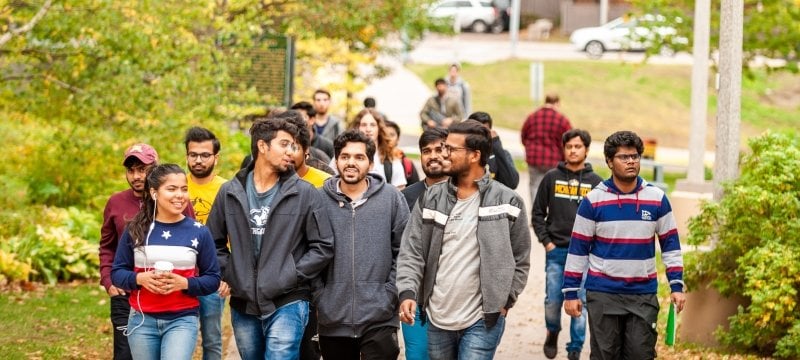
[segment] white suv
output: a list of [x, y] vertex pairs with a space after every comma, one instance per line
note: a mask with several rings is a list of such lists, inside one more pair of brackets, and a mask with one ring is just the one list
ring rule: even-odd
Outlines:
[[436, 18], [444, 18], [449, 17], [457, 21], [461, 30], [469, 30], [480, 33], [486, 32], [490, 30], [495, 33], [503, 32], [503, 24], [499, 19], [496, 9], [492, 6], [491, 1], [475, 0], [442, 0], [433, 4], [429, 11], [430, 16]]

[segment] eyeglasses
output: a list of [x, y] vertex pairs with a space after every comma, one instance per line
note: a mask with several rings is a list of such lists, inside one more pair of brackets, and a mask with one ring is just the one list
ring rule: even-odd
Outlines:
[[460, 151], [462, 150], [471, 151], [473, 150], [466, 147], [461, 147], [453, 146], [446, 144], [442, 143], [442, 153], [446, 155], [447, 155], [455, 151]]
[[280, 146], [280, 147], [288, 152], [289, 151], [293, 153], [294, 153], [300, 150], [296, 143], [285, 140], [278, 142], [278, 146]]
[[210, 153], [197, 153], [189, 152], [191, 153], [187, 153], [187, 157], [190, 161], [194, 160], [199, 159], [204, 162], [209, 160], [214, 154]]
[[614, 158], [619, 160], [623, 162], [639, 162], [641, 158], [641, 155], [637, 153], [638, 154], [622, 154], [614, 155]]

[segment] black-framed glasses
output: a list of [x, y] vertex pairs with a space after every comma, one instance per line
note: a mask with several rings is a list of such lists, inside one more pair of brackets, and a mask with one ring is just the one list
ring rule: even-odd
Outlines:
[[187, 153], [187, 157], [190, 161], [194, 160], [199, 159], [202, 161], [207, 161], [215, 154], [204, 152], [206, 153], [199, 153], [189, 152], [191, 153]]
[[466, 147], [463, 147], [453, 146], [446, 144], [442, 143], [442, 153], [446, 155], [448, 155], [452, 153], [453, 152], [461, 151], [462, 150], [471, 151], [473, 150]]
[[623, 162], [639, 162], [641, 159], [641, 155], [637, 153], [638, 154], [620, 154], [614, 155], [614, 158], [619, 160]]

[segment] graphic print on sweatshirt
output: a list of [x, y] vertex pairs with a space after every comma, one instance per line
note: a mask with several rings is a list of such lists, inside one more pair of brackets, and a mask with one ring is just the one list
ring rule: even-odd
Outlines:
[[588, 183], [580, 183], [578, 179], [570, 179], [569, 181], [561, 180], [555, 180], [554, 189], [554, 196], [558, 198], [562, 198], [570, 200], [579, 201], [585, 197], [592, 189], [592, 185]]
[[266, 225], [270, 210], [270, 206], [264, 206], [254, 209], [250, 209], [250, 220], [252, 235], [263, 235], [265, 231]]

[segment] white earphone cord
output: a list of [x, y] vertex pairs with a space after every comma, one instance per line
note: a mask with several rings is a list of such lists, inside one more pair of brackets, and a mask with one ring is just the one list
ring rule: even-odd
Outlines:
[[[148, 271], [147, 262], [148, 264], [147, 255], [147, 246], [149, 243], [149, 238], [154, 228], [155, 224], [155, 218], [156, 210], [155, 197], [154, 199], [153, 219], [149, 227], [148, 232], [146, 236], [145, 242], [145, 246], [143, 252], [145, 259], [144, 263], [145, 267], [144, 272]], [[127, 337], [144, 324], [145, 318], [145, 314], [140, 311], [142, 315], [142, 319], [140, 323], [129, 331], [126, 327], [124, 331], [123, 330], [123, 335]], [[140, 296], [141, 290], [137, 290], [136, 299], [138, 308], [141, 309]]]

